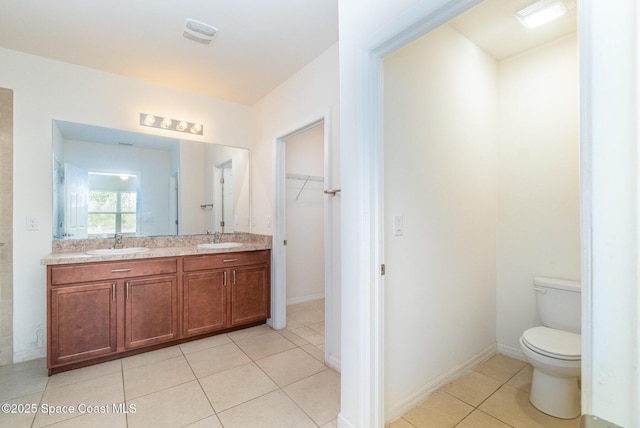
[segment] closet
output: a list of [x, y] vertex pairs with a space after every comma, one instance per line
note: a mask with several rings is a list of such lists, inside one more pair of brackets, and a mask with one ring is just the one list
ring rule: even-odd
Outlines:
[[323, 126], [319, 125], [286, 140], [286, 168], [286, 224], [287, 256], [286, 263], [287, 305], [324, 298], [324, 253], [325, 249], [324, 238], [324, 133]]

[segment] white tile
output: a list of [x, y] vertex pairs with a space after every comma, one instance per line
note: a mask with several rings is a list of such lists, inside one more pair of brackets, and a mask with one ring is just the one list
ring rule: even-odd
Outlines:
[[424, 402], [401, 417], [416, 427], [451, 428], [461, 421], [474, 410], [474, 408], [458, 399], [443, 392], [438, 392], [428, 397]]
[[297, 347], [293, 343], [276, 332], [273, 331], [268, 333], [236, 341], [236, 343], [251, 359], [256, 360]]
[[50, 376], [47, 388], [48, 390], [79, 382], [81, 382], [112, 374], [122, 373], [121, 359], [81, 368], [60, 373]]
[[135, 411], [127, 416], [128, 428], [146, 428], [150, 427], [159, 428], [165, 427], [170, 428], [181, 427], [196, 422], [214, 415], [214, 411], [197, 381], [190, 382], [127, 401], [127, 404], [135, 404]]
[[236, 341], [269, 333], [274, 331], [272, 328], [265, 324], [253, 327], [239, 330], [233, 332], [227, 333], [228, 337], [234, 341]]
[[171, 346], [173, 347], [164, 348], [153, 351], [143, 353], [122, 359], [122, 368], [125, 370], [134, 368], [160, 361], [183, 356], [182, 352], [179, 346]]
[[314, 421], [317, 425], [322, 425], [336, 418], [340, 408], [340, 375], [331, 369], [329, 369], [283, 388], [286, 394], [308, 414]]
[[40, 392], [12, 400], [1, 402], [11, 405], [8, 412], [4, 411], [0, 412], [0, 427], [23, 428], [30, 428], [37, 412], [38, 411], [43, 392]]
[[188, 382], [195, 379], [195, 377], [191, 368], [184, 357], [180, 357], [163, 360], [130, 369], [124, 371], [124, 381], [125, 391], [127, 399], [143, 396], [157, 391]]
[[0, 376], [0, 401], [5, 401], [39, 392], [44, 391], [48, 382], [48, 376], [46, 368], [36, 368], [28, 370], [15, 372]]
[[225, 428], [246, 428], [250, 427], [271, 428], [315, 428], [316, 426], [302, 410], [288, 397], [280, 389], [273, 392], [225, 411], [218, 414], [220, 420]]
[[78, 409], [79, 404], [85, 404], [91, 406], [95, 406], [110, 405], [124, 401], [124, 395], [122, 374], [121, 372], [70, 384], [56, 388], [46, 390], [42, 398], [42, 404], [46, 405], [49, 409], [55, 409], [55, 412], [48, 414], [42, 412], [37, 414], [34, 423], [34, 428], [48, 425], [72, 418], [78, 416], [77, 410], [72, 413], [58, 412], [58, 407], [68, 406]]
[[184, 354], [191, 353], [218, 346], [231, 343], [230, 337], [226, 334], [222, 334], [213, 336], [206, 338], [189, 342], [184, 343], [180, 345], [180, 347], [184, 353]]
[[310, 343], [314, 345], [320, 345], [325, 343], [325, 337], [309, 327], [305, 326], [300, 328], [292, 330], [292, 332], [305, 340]]
[[213, 407], [217, 413], [248, 401], [277, 389], [277, 385], [254, 363], [244, 365], [200, 379], [200, 383]]
[[223, 345], [187, 354], [186, 359], [198, 378], [200, 378], [251, 362], [251, 359], [234, 343]]
[[327, 369], [327, 367], [304, 351], [299, 348], [295, 348], [257, 361], [258, 366], [272, 379], [281, 387], [285, 386], [298, 381]]

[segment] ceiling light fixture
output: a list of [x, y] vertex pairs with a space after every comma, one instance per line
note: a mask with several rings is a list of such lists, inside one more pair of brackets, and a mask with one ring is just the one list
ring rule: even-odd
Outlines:
[[211, 43], [216, 34], [218, 29], [208, 24], [189, 18], [187, 18], [185, 24], [183, 35], [185, 37], [200, 43], [207, 44]]
[[141, 126], [145, 126], [181, 132], [199, 135], [203, 135], [203, 125], [191, 122], [165, 117], [164, 118], [144, 113], [140, 113], [140, 120], [139, 122]]
[[520, 22], [527, 28], [534, 28], [552, 21], [564, 15], [576, 6], [575, 0], [540, 0], [516, 12], [515, 15]]

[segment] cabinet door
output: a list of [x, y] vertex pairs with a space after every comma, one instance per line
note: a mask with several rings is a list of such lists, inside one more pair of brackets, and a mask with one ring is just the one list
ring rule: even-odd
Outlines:
[[117, 345], [116, 334], [116, 283], [109, 282], [53, 288], [50, 292], [50, 309], [49, 318], [50, 322], [49, 355], [50, 365], [56, 365], [84, 360], [110, 354], [116, 352]]
[[235, 326], [268, 319], [270, 315], [270, 300], [269, 271], [267, 265], [255, 265], [246, 267], [239, 267], [231, 269], [231, 325]]
[[125, 348], [129, 349], [164, 342], [178, 337], [178, 309], [177, 276], [164, 276], [144, 279], [129, 280], [125, 282]]
[[227, 287], [225, 281], [228, 274], [226, 270], [220, 270], [197, 274], [184, 274], [183, 279], [183, 336], [190, 336], [210, 332], [222, 329], [227, 326]]

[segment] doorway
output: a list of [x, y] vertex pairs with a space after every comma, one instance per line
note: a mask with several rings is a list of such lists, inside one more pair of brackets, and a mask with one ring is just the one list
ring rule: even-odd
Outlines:
[[[286, 258], [286, 280], [287, 306], [315, 300], [324, 300], [324, 247], [324, 170], [324, 136], [322, 123], [314, 127], [285, 140], [286, 202], [285, 212], [287, 249]], [[321, 309], [324, 313], [324, 304]]]
[[[532, 286], [534, 276], [580, 280], [580, 249], [578, 67], [575, 19], [567, 26], [571, 33], [558, 37], [552, 32], [540, 47], [525, 42], [515, 48], [520, 29], [515, 27], [516, 34], [489, 44], [473, 39], [483, 21], [491, 33], [502, 21], [510, 23], [519, 5], [512, 2], [509, 9], [499, 10], [506, 3], [490, 0], [384, 58], [384, 219], [385, 289], [385, 392], [387, 420], [406, 410], [409, 395], [427, 396], [497, 351], [522, 360], [518, 337], [530, 326], [538, 323]], [[423, 326], [420, 342], [402, 333], [411, 325]], [[491, 10], [489, 22], [477, 17]], [[504, 48], [504, 39], [510, 40], [509, 49]], [[540, 26], [536, 35], [546, 30]]]
[[214, 180], [213, 186], [214, 190], [214, 194], [213, 198], [214, 202], [214, 226], [213, 230], [223, 233], [233, 233], [235, 222], [233, 217], [234, 207], [233, 170], [233, 160], [229, 159], [215, 166], [213, 174]]
[[[276, 330], [287, 326], [287, 303], [294, 304], [324, 298], [324, 308], [313, 308], [324, 312], [324, 361], [332, 368], [339, 369], [339, 345], [336, 333], [338, 320], [334, 316], [335, 306], [333, 284], [333, 234], [334, 200], [340, 191], [332, 188], [331, 123], [331, 109], [323, 115], [276, 138], [275, 193], [275, 228], [273, 238], [272, 315], [271, 324]], [[307, 281], [302, 263], [312, 263], [314, 271], [312, 281]], [[310, 235], [309, 228], [313, 222], [318, 230]], [[296, 242], [289, 246], [289, 232]], [[313, 216], [305, 216], [305, 210], [312, 210]], [[315, 147], [308, 152], [307, 143]], [[288, 284], [289, 280], [304, 284]], [[312, 242], [306, 239], [313, 234]], [[310, 144], [308, 138], [315, 142]]]

